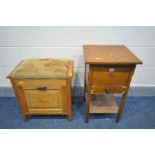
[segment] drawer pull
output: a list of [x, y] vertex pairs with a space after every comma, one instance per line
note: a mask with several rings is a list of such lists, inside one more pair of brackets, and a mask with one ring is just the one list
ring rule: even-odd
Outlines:
[[47, 90], [47, 87], [45, 86], [40, 86], [36, 88], [38, 89], [36, 90], [38, 90], [42, 91]]
[[111, 88], [105, 88], [105, 91], [108, 95], [111, 91]]

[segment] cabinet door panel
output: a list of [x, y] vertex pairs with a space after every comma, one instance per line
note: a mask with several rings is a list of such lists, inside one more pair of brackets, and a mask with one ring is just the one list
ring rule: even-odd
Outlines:
[[48, 112], [48, 111], [52, 113], [62, 113], [64, 109], [63, 106], [64, 108], [62, 97], [63, 93], [61, 89], [57, 89], [59, 90], [48, 90], [44, 91], [36, 90], [24, 90], [25, 95], [28, 107], [30, 113], [40, 112], [41, 113]]

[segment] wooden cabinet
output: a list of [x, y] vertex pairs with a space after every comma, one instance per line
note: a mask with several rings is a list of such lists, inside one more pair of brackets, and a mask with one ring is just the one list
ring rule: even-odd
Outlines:
[[31, 60], [25, 60], [20, 63], [11, 73], [8, 77], [11, 80], [13, 88], [17, 98], [22, 114], [24, 121], [28, 115], [67, 115], [69, 120], [71, 120], [71, 85], [70, 85], [73, 72], [73, 62], [70, 60], [45, 59], [33, 59]]
[[[141, 60], [140, 60], [128, 49], [125, 46], [121, 45], [84, 45], [83, 49], [84, 49], [85, 72], [85, 77], [84, 96], [86, 103], [86, 117], [85, 121], [88, 122], [89, 116], [89, 114], [94, 113], [116, 113], [117, 115], [116, 119], [117, 123], [120, 119], [122, 113], [126, 98], [132, 77], [134, 73], [135, 68], [137, 64], [142, 64]], [[113, 94], [122, 94], [122, 99], [120, 104], [118, 108], [114, 98]]]

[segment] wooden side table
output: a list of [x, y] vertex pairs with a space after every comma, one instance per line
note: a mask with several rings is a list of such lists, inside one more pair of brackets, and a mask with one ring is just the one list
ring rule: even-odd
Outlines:
[[71, 111], [71, 80], [73, 73], [73, 61], [69, 60], [55, 59], [30, 59], [22, 61], [13, 71], [12, 71], [8, 77], [10, 79], [21, 111], [23, 120], [26, 121], [27, 116], [30, 115], [66, 115], [68, 116], [68, 120], [71, 121], [72, 114]]
[[[128, 92], [128, 91], [133, 74], [137, 64], [142, 64], [142, 61], [137, 58], [129, 49], [122, 45], [85, 45], [83, 46], [84, 52], [85, 70], [84, 93], [84, 100], [86, 100], [86, 114], [85, 121], [88, 122], [89, 118], [89, 114], [100, 113], [100, 114], [105, 113], [115, 113], [117, 114], [116, 118], [116, 122], [119, 122], [123, 109]], [[114, 94], [122, 94], [121, 102], [120, 103], [119, 108], [117, 105], [114, 99], [113, 93]]]

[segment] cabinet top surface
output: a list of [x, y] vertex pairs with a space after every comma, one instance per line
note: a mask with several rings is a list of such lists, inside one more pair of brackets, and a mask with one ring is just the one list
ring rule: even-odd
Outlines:
[[142, 64], [142, 61], [135, 56], [128, 48], [123, 45], [85, 45], [83, 46], [84, 52], [84, 60], [86, 64]]
[[9, 75], [8, 78], [20, 79], [25, 78], [31, 79], [36, 78], [65, 78], [72, 77], [72, 71], [73, 63], [71, 60], [61, 59], [28, 59], [21, 61]]

